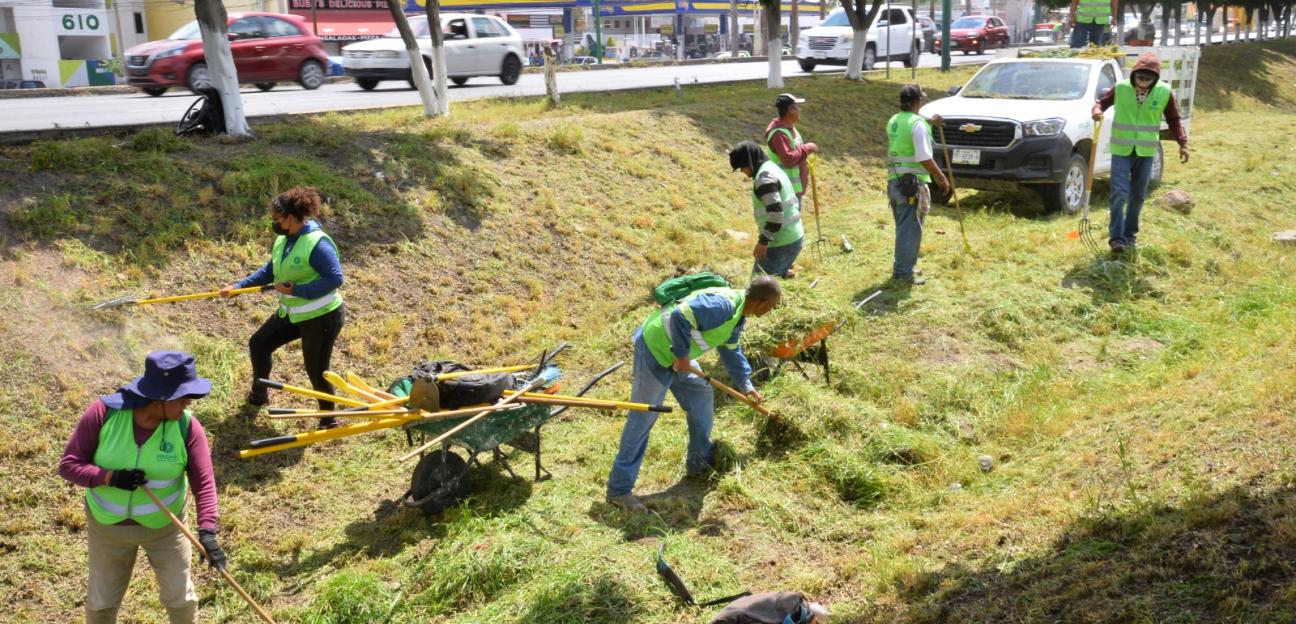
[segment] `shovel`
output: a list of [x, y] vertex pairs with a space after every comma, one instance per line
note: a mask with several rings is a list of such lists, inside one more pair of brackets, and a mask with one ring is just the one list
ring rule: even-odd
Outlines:
[[[91, 309], [107, 309], [132, 305], [139, 305], [164, 303], [220, 297], [220, 290], [206, 292], [174, 296], [140, 299], [127, 296], [114, 299], [94, 305]], [[269, 284], [262, 286], [255, 286], [231, 290], [230, 294], [235, 295], [273, 290], [274, 284]]]

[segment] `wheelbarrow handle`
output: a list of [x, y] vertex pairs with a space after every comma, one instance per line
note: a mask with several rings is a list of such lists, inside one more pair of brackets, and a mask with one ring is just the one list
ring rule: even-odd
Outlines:
[[[574, 396], [578, 397], [582, 396], [602, 380], [612, 373], [624, 366], [624, 361], [618, 361], [606, 369], [596, 375], [579, 391]], [[559, 415], [566, 411], [571, 406], [563, 406], [557, 408], [550, 413], [551, 418]]]

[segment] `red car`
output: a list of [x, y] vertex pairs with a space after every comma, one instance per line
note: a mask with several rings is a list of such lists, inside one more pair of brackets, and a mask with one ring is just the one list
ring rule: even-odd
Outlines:
[[[951, 23], [950, 36], [952, 44], [951, 51], [960, 50], [966, 55], [973, 51], [979, 54], [983, 54], [987, 48], [1006, 47], [1010, 44], [1009, 30], [1000, 18], [991, 16], [964, 16]], [[939, 33], [934, 42], [935, 48], [939, 53], [942, 43]]]
[[[229, 14], [229, 40], [239, 83], [253, 83], [264, 92], [272, 89], [278, 81], [296, 81], [305, 89], [316, 89], [323, 83], [329, 63], [320, 38], [311, 34], [304, 18], [294, 15], [249, 12]], [[210, 85], [198, 22], [194, 21], [181, 28], [166, 39], [138, 45], [128, 50], [126, 58], [127, 83], [139, 87], [150, 96], [160, 96], [171, 86], [187, 86], [192, 92]]]

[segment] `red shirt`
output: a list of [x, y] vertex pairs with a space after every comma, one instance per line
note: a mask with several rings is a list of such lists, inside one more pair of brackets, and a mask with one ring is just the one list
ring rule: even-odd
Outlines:
[[[785, 168], [798, 167], [800, 172], [801, 189], [805, 189], [809, 187], [807, 159], [810, 153], [804, 143], [796, 149], [791, 149], [791, 142], [786, 133], [775, 133], [768, 141], [769, 146], [779, 160], [779, 164]], [[795, 128], [782, 122], [780, 118], [775, 117], [767, 127], [765, 136], [769, 137], [771, 132], [777, 128], [784, 128], [794, 132]]]
[[[1180, 114], [1175, 97], [1171, 97], [1168, 102], [1163, 114], [1171, 133], [1181, 148], [1186, 148], [1188, 140], [1184, 128], [1182, 127]], [[1115, 87], [1109, 89], [1101, 95], [1097, 103], [1103, 111], [1114, 105]]]
[[[107, 411], [106, 405], [97, 398], [87, 409], [81, 418], [68, 443], [59, 464], [59, 474], [66, 480], [76, 485], [87, 488], [106, 485], [109, 471], [94, 464], [93, 458], [98, 446], [101, 430]], [[215, 531], [217, 518], [217, 493], [208, 442], [203, 427], [196, 418], [191, 418], [188, 438], [186, 444], [188, 459], [186, 470], [198, 515], [198, 527]], [[154, 431], [134, 424], [135, 442], [143, 445]], [[120, 524], [135, 525], [135, 521], [127, 519]]]

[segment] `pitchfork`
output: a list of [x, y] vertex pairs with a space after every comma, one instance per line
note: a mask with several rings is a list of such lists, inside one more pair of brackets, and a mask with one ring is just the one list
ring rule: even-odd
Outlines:
[[815, 173], [815, 164], [816, 158], [811, 154], [807, 159], [807, 163], [809, 171], [810, 190], [812, 195], [814, 216], [816, 233], [813, 250], [816, 260], [820, 259], [821, 255], [820, 247], [829, 243], [823, 236], [820, 224], [820, 204], [818, 200], [819, 196]]
[[1098, 148], [1102, 119], [1095, 121], [1090, 154], [1084, 192], [1082, 196], [1082, 215], [1077, 230], [1068, 233], [1068, 239], [1074, 239], [1079, 238], [1092, 253], [1101, 253], [1102, 247], [1093, 235], [1090, 217], [1090, 203], [1094, 174], [1095, 164], [1098, 153]]

